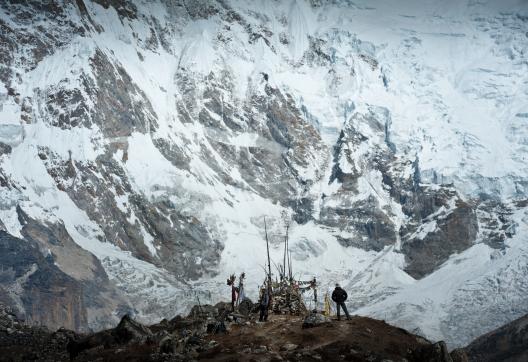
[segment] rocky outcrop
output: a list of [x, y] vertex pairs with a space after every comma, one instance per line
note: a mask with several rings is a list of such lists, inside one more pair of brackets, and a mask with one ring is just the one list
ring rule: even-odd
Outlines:
[[[367, 112], [354, 112], [344, 127], [334, 149], [334, 164], [329, 184], [336, 183], [340, 186], [335, 194], [321, 196], [323, 204], [320, 215], [320, 223], [339, 229], [344, 233], [336, 238], [344, 245], [379, 251], [401, 239], [401, 250], [406, 256], [407, 265], [405, 271], [415, 278], [421, 278], [429, 274], [437, 268], [453, 254], [465, 250], [474, 244], [479, 230], [475, 203], [462, 200], [455, 189], [449, 185], [426, 185], [421, 183], [418, 159], [413, 163], [398, 160], [395, 155], [395, 147], [391, 140], [390, 133], [391, 120], [389, 110], [382, 108], [370, 107]], [[404, 225], [398, 225], [398, 220], [406, 218]]]
[[[99, 127], [105, 136], [112, 138], [130, 136], [134, 131], [144, 133], [154, 132], [156, 127], [156, 115], [146, 96], [134, 82], [118, 61], [109, 59], [107, 55], [98, 49], [90, 60], [96, 84], [91, 83], [92, 79], [86, 81], [84, 91], [90, 95], [90, 100], [94, 102], [94, 106], [86, 117], [92, 119]], [[58, 106], [63, 107], [66, 102], [58, 102]]]
[[123, 317], [117, 327], [96, 333], [81, 336], [64, 329], [52, 332], [36, 327], [26, 327], [9, 311], [0, 306], [0, 350], [2, 358], [15, 361], [27, 359], [41, 360], [72, 361], [108, 360], [123, 361], [133, 359], [154, 361], [215, 360], [231, 360], [248, 361], [270, 359], [298, 361], [335, 360], [341, 359], [359, 361], [404, 360], [412, 362], [432, 361], [441, 362], [463, 362], [466, 354], [459, 350], [449, 354], [444, 342], [433, 343], [381, 321], [360, 317], [344, 322], [338, 322], [325, 318], [318, 328], [304, 328], [303, 318], [287, 316], [271, 316], [267, 323], [256, 323], [257, 314], [251, 314], [241, 319], [234, 318], [237, 313], [219, 314], [213, 317], [225, 327], [221, 332], [207, 328], [209, 317], [202, 315], [191, 315], [185, 318], [177, 317], [170, 321], [164, 320], [157, 324], [145, 326], [127, 316]]
[[9, 299], [28, 323], [48, 326], [52, 328], [64, 327], [73, 330], [80, 331], [103, 327], [113, 322], [113, 314], [115, 310], [123, 307], [127, 304], [117, 293], [97, 258], [77, 245], [61, 223], [54, 224], [38, 222], [27, 215], [20, 207], [18, 213], [24, 239], [18, 239], [1, 230], [2, 254], [0, 258], [0, 265], [3, 271], [0, 283], [5, 298]]
[[482, 336], [478, 338], [464, 348], [469, 357], [469, 361], [487, 362], [496, 361], [520, 362], [528, 360], [528, 316], [524, 316], [504, 326]]
[[481, 236], [484, 242], [496, 249], [505, 249], [507, 240], [511, 238], [515, 235], [517, 226], [511, 217], [517, 208], [522, 207], [526, 207], [523, 202], [525, 200], [520, 200], [514, 205], [507, 205], [494, 199], [490, 199], [486, 200], [483, 200], [478, 206], [476, 211], [479, 222]]
[[385, 191], [383, 176], [391, 166], [394, 159], [394, 153], [389, 138], [390, 115], [385, 108], [370, 107], [366, 113], [354, 112], [346, 123], [334, 148], [332, 175], [329, 180], [329, 184], [335, 183], [339, 185], [338, 191], [330, 195], [322, 195], [323, 206], [320, 215], [320, 222], [326, 225], [337, 228], [342, 231], [342, 235], [338, 236], [340, 243], [347, 246], [352, 246], [368, 250], [381, 251], [386, 245], [393, 245], [397, 239], [397, 229], [393, 219], [395, 215], [390, 205], [384, 205], [391, 196]]
[[446, 346], [445, 342], [441, 341], [436, 343], [428, 345], [423, 346], [414, 352], [416, 357], [418, 360], [434, 362], [454, 362]]
[[330, 323], [330, 318], [327, 317], [319, 313], [310, 313], [304, 320], [302, 324], [302, 328], [312, 328], [324, 325], [328, 323]]
[[432, 218], [422, 220], [419, 228], [415, 229], [414, 234], [404, 236], [402, 250], [407, 256], [408, 264], [405, 270], [412, 276], [416, 278], [421, 278], [429, 274], [449, 258], [450, 255], [464, 251], [472, 245], [477, 236], [478, 228], [477, 219], [474, 207], [467, 203], [456, 199], [453, 209], [444, 213], [442, 217]]
[[35, 242], [26, 241], [15, 238], [3, 231], [0, 231], [0, 264], [2, 268], [2, 287], [9, 297], [17, 302], [18, 309], [29, 324], [41, 324], [56, 328], [63, 326], [70, 329], [79, 329], [87, 325], [86, 310], [83, 304], [82, 286], [80, 282], [63, 272], [56, 266], [52, 255], [44, 256]]
[[[195, 278], [212, 269], [218, 260], [221, 246], [211, 235], [198, 219], [181, 214], [175, 205], [168, 200], [149, 200], [143, 195], [135, 192], [122, 165], [114, 159], [111, 150], [100, 156], [93, 162], [81, 162], [63, 158], [47, 149], [41, 149], [40, 154], [48, 172], [53, 178], [58, 188], [67, 193], [79, 208], [83, 210], [102, 227], [105, 239], [133, 253], [139, 258], [157, 264], [162, 264], [182, 278]], [[152, 238], [152, 246], [158, 250], [148, 249], [145, 239]], [[198, 256], [202, 262], [195, 263]], [[107, 212], [101, 213], [102, 208]]]

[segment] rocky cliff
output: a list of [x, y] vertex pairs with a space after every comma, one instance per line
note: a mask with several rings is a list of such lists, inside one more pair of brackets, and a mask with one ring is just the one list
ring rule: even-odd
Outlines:
[[508, 324], [486, 334], [478, 338], [465, 348], [470, 358], [470, 361], [525, 361], [528, 357], [528, 316], [524, 316]]

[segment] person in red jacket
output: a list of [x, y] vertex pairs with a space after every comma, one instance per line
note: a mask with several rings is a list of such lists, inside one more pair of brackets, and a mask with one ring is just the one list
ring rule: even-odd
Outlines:
[[341, 288], [339, 284], [336, 284], [336, 286], [332, 294], [332, 300], [336, 303], [337, 309], [337, 319], [340, 320], [340, 309], [341, 307], [344, 311], [346, 315], [347, 320], [351, 319], [346, 307], [345, 302], [348, 296], [347, 295], [346, 291]]

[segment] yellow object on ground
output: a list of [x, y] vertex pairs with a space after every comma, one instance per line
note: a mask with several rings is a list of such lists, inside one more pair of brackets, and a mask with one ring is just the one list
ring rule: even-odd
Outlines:
[[331, 314], [331, 304], [330, 299], [328, 295], [328, 293], [326, 293], [324, 299], [324, 315], [326, 316], [330, 316]]

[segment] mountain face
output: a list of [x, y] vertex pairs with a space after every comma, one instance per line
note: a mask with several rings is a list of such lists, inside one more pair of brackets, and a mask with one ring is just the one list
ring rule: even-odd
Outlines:
[[528, 3], [524, 1], [405, 1], [396, 5], [388, 1], [132, 1], [100, 0], [30, 1], [4, 1], [0, 6], [0, 285], [0, 297], [28, 321], [78, 330], [99, 329], [114, 325], [125, 312], [146, 323], [174, 315], [197, 303], [230, 298], [225, 275], [246, 272], [249, 297], [253, 297], [264, 276], [266, 228], [274, 261], [282, 260], [285, 223], [290, 223], [289, 236], [295, 275], [304, 281], [317, 276], [320, 296], [339, 281], [348, 291], [350, 308], [358, 314], [378, 317], [435, 340], [445, 339], [451, 347], [459, 346], [528, 312], [528, 126]]

